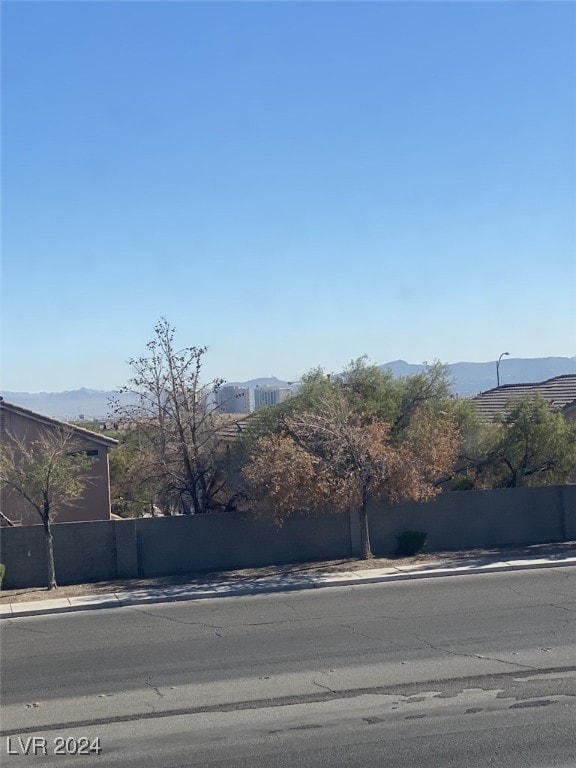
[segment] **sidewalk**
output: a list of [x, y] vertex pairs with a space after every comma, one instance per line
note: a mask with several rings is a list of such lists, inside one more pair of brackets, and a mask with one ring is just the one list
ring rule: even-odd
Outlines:
[[404, 566], [337, 572], [310, 573], [306, 574], [282, 573], [270, 576], [210, 580], [209, 576], [204, 584], [185, 584], [177, 586], [142, 588], [109, 593], [4, 604], [0, 606], [0, 618], [13, 618], [127, 606], [264, 594], [341, 586], [349, 586], [428, 578], [491, 573], [518, 570], [572, 566], [576, 565], [576, 548], [567, 549], [565, 542], [556, 547], [547, 544], [545, 556], [530, 556], [532, 552], [519, 556], [513, 551], [481, 556], [471, 553], [469, 558], [456, 558], [453, 562], [441, 563], [437, 560]]

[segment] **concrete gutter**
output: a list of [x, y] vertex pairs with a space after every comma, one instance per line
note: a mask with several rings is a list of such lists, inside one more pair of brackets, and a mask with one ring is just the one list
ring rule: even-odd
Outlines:
[[90, 595], [15, 603], [0, 606], [0, 619], [7, 619], [129, 606], [275, 593], [342, 586], [350, 586], [443, 577], [470, 575], [545, 568], [576, 566], [576, 556], [562, 557], [499, 560], [475, 558], [472, 565], [439, 565], [433, 562], [410, 566], [331, 573], [300, 575], [287, 575], [208, 582], [201, 585], [185, 585], [165, 588], [151, 587], [100, 595]]

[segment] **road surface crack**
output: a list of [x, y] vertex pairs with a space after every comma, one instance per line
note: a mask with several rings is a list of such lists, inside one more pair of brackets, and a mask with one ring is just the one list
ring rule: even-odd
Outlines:
[[290, 609], [297, 615], [298, 615], [298, 611], [297, 610], [291, 603], [287, 601], [283, 601], [284, 606], [285, 605]]
[[149, 677], [145, 680], [145, 685], [149, 687], [160, 697], [164, 697], [164, 696], [161, 692], [158, 687], [154, 686], [151, 682], [151, 676], [147, 676]]
[[342, 627], [347, 629], [351, 631], [352, 633], [368, 639], [374, 640], [378, 642], [384, 642], [384, 640], [380, 637], [370, 635], [360, 631], [354, 627], [356, 626], [343, 624]]
[[223, 636], [219, 632], [224, 628], [219, 625], [212, 625], [205, 622], [191, 621], [187, 621], [169, 616], [152, 613], [152, 612], [134, 608], [135, 607], [130, 606], [131, 609], [141, 614], [155, 618], [157, 618], [174, 623], [187, 626], [201, 627], [214, 630], [214, 634], [221, 638]]
[[488, 660], [525, 669], [529, 669], [534, 670], [538, 668], [534, 666], [511, 661], [504, 660], [494, 657], [481, 654], [469, 653], [453, 651], [440, 646], [437, 646], [416, 634], [413, 635], [417, 640], [423, 643], [431, 649], [446, 653], [453, 656], [467, 658], [476, 658]]
[[131, 610], [140, 614], [143, 615], [168, 621], [173, 623], [186, 625], [191, 626], [206, 626], [205, 622], [189, 621], [179, 619], [166, 615], [158, 614], [138, 608], [134, 606], [128, 606]]
[[29, 627], [25, 626], [21, 624], [15, 624], [12, 619], [7, 619], [7, 625], [19, 629], [34, 633], [36, 634], [49, 635], [49, 632], [46, 631], [33, 629]]
[[570, 612], [576, 612], [576, 607], [568, 607], [563, 605], [559, 605], [554, 603], [550, 603], [550, 606], [556, 608], [564, 610]]
[[333, 694], [337, 693], [331, 688], [318, 682], [317, 680], [313, 679], [313, 684], [320, 688], [329, 692]]
[[285, 624], [310, 623], [321, 620], [321, 617], [309, 617], [307, 618], [278, 619], [271, 621], [262, 621], [247, 623], [243, 623], [238, 626], [249, 627], [273, 626], [277, 625], [280, 626]]
[[517, 595], [521, 597], [532, 596], [530, 592], [529, 591], [521, 590], [517, 588], [510, 586], [508, 586], [508, 590]]

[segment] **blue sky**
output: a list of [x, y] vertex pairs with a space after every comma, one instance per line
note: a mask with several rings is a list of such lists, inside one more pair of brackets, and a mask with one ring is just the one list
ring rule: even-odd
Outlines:
[[575, 354], [576, 170], [576, 4], [559, 2], [10, 2], [2, 3], [2, 389], [28, 391], [119, 387], [129, 378], [128, 358], [143, 354], [156, 320], [165, 315], [176, 327], [181, 345], [209, 345], [205, 374], [234, 380], [273, 375], [293, 381], [316, 364], [334, 372], [364, 352], [376, 363], [401, 358], [411, 362], [493, 360], [505, 349], [516, 358]]

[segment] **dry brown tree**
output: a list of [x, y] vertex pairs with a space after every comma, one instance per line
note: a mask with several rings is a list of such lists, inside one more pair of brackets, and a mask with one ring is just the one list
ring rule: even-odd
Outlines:
[[372, 414], [362, 414], [352, 407], [344, 391], [335, 390], [329, 395], [317, 400], [313, 409], [292, 413], [284, 418], [282, 432], [262, 437], [253, 446], [243, 473], [257, 507], [263, 514], [271, 514], [280, 520], [287, 514], [297, 511], [325, 511], [358, 510], [360, 521], [362, 558], [371, 557], [368, 506], [373, 501], [429, 500], [439, 492], [436, 482], [439, 477], [451, 470], [456, 458], [459, 443], [457, 425], [449, 418], [439, 418], [422, 408], [415, 409], [400, 441], [391, 437], [392, 426]]

